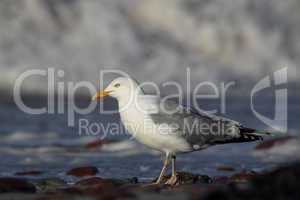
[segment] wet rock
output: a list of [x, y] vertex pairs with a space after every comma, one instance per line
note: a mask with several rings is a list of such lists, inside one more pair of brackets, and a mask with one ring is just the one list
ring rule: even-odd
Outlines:
[[195, 181], [192, 183], [196, 183], [207, 184], [212, 183], [212, 180], [209, 176], [205, 175], [195, 175], [193, 180]]
[[99, 177], [91, 177], [93, 178], [84, 179], [79, 181], [74, 185], [78, 188], [83, 189], [87, 191], [88, 190], [95, 190], [110, 189], [118, 186], [121, 184], [116, 183], [109, 179], [103, 179]]
[[190, 196], [188, 193], [184, 192], [177, 192], [173, 187], [172, 191], [166, 191], [168, 190], [161, 192], [138, 192], [137, 194], [137, 198], [135, 199], [146, 200], [150, 200], [154, 199], [161, 200], [185, 200], [190, 199], [189, 196]]
[[[251, 171], [243, 171], [230, 177], [217, 177], [212, 180], [207, 176], [193, 174], [185, 172], [179, 172], [178, 175], [179, 180], [178, 187], [171, 187], [164, 184], [160, 185], [145, 186], [144, 184], [132, 184], [137, 182], [136, 178], [121, 180], [123, 179], [109, 179], [98, 177], [92, 177], [83, 179], [70, 186], [63, 182], [53, 187], [55, 189], [51, 191], [43, 190], [35, 194], [38, 199], [56, 200], [65, 199], [202, 199], [206, 200], [225, 199], [299, 199], [300, 191], [299, 192], [300, 182], [300, 164], [294, 164], [289, 166], [279, 168], [269, 172], [262, 173], [258, 173]], [[44, 179], [39, 181], [40, 185], [43, 181], [53, 183], [54, 179]], [[16, 195], [16, 199], [23, 200], [22, 196]], [[166, 176], [165, 181], [171, 176]], [[34, 196], [29, 196], [34, 200]]]
[[234, 193], [227, 187], [209, 187], [211, 188], [207, 189], [201, 193], [199, 194], [198, 198], [204, 200], [213, 200], [220, 199], [224, 200], [239, 199], [243, 199], [241, 198], [235, 197], [235, 193]]
[[37, 176], [43, 174], [43, 172], [41, 171], [26, 171], [22, 172], [16, 172], [15, 175], [18, 176]]
[[107, 179], [110, 180], [115, 183], [119, 185], [130, 184], [128, 185], [133, 184], [138, 184], [139, 182], [138, 183], [138, 178], [136, 177], [132, 177], [134, 178], [120, 179]]
[[189, 185], [189, 187], [183, 189], [179, 186], [179, 191], [188, 193], [192, 199], [202, 199], [206, 200], [223, 199], [271, 199], [275, 200], [284, 199], [299, 199], [300, 193], [299, 186], [300, 188], [300, 163], [296, 164], [293, 164], [289, 166], [279, 168], [272, 171], [258, 174], [252, 171], [243, 171], [234, 175], [231, 177], [219, 177], [214, 180], [213, 184], [208, 184], [205, 186]]
[[71, 187], [63, 188], [64, 189], [59, 189], [59, 193], [72, 195], [89, 196], [95, 197], [101, 199], [114, 199], [130, 197], [134, 197], [134, 195], [132, 191], [125, 187], [120, 187], [121, 185], [117, 182], [112, 179], [103, 179], [99, 177], [91, 177], [93, 178], [89, 178], [82, 180], [81, 180], [76, 183]]
[[118, 187], [124, 185], [128, 185], [137, 184], [138, 182], [137, 178], [124, 179], [105, 179], [98, 177], [90, 177], [92, 178], [87, 178], [79, 181], [75, 183], [75, 186], [84, 187], [90, 187], [95, 186], [100, 187], [98, 186], [105, 187]]
[[92, 167], [88, 166], [89, 167], [80, 167], [72, 169], [65, 174], [70, 175], [78, 177], [93, 176], [97, 174], [99, 172], [97, 168], [96, 167]]
[[260, 174], [255, 173], [251, 172], [243, 172], [233, 177], [244, 177], [243, 180], [247, 180], [246, 184], [242, 184], [234, 182], [233, 183], [220, 186], [213, 191], [207, 192], [205, 194], [205, 198], [201, 199], [239, 199], [271, 199], [275, 200], [288, 199], [299, 199], [300, 193], [299, 189], [300, 185], [300, 163], [296, 163], [285, 167], [281, 167], [272, 171]]
[[133, 177], [131, 178], [125, 179], [125, 183], [126, 182], [133, 184], [138, 184], [139, 182], [138, 178], [137, 177]]
[[7, 177], [2, 177], [4, 178], [0, 178], [0, 193], [11, 193], [15, 192], [24, 193], [35, 193], [36, 191], [36, 190], [35, 186], [31, 183], [24, 179], [13, 178]]
[[48, 178], [36, 180], [35, 179], [34, 184], [39, 191], [47, 192], [54, 191], [58, 189], [66, 186], [68, 184], [65, 181], [59, 178], [55, 178], [56, 177], [52, 178]]
[[[45, 195], [34, 193], [4, 193], [0, 195], [0, 199], [3, 200], [51, 200], [47, 198], [46, 199]], [[60, 200], [62, 199], [58, 199], [56, 200]]]
[[242, 171], [232, 175], [233, 176], [222, 176], [213, 178], [213, 182], [214, 184], [225, 185], [233, 183], [239, 184], [237, 183], [246, 183], [248, 182], [255, 177], [260, 175], [253, 171], [242, 170]]
[[83, 195], [84, 193], [83, 189], [82, 189], [78, 187], [65, 187], [67, 188], [62, 188], [57, 190], [57, 193], [60, 194], [79, 195]]
[[[191, 174], [193, 173], [185, 172], [177, 172], [177, 183], [176, 181], [175, 185], [192, 184], [207, 184], [212, 182], [212, 180], [209, 176], [205, 175]], [[166, 175], [168, 176], [164, 176], [162, 182], [167, 182], [171, 177], [171, 175]], [[154, 182], [158, 179], [156, 179], [152, 182]]]
[[256, 173], [257, 172], [244, 170], [240, 172], [231, 176], [230, 179], [231, 182], [241, 183], [242, 182], [247, 182], [254, 178], [255, 177], [259, 175]]
[[89, 186], [93, 185], [102, 184], [104, 179], [103, 179], [99, 177], [91, 177], [93, 178], [89, 178], [81, 180], [75, 183], [76, 186]]
[[[172, 187], [164, 184], [145, 186], [145, 184], [135, 184], [139, 181], [135, 178], [125, 179], [109, 179], [98, 177], [91, 177], [80, 180], [72, 185], [68, 185], [62, 180], [53, 178], [49, 179], [40, 179], [34, 183], [40, 191], [35, 195], [40, 199], [54, 200], [67, 199], [154, 199], [202, 199], [206, 200], [221, 199], [299, 199], [300, 192], [298, 188], [300, 187], [300, 164], [294, 164], [289, 166], [279, 168], [272, 171], [259, 174], [253, 171], [242, 171], [229, 177], [225, 176], [212, 179], [207, 176], [203, 175], [192, 174], [187, 172], [178, 172], [178, 180], [177, 187]], [[43, 185], [50, 187], [52, 189], [40, 189]], [[164, 179], [166, 180], [171, 176], [165, 176]], [[17, 190], [10, 190], [10, 192], [17, 192]], [[17, 195], [20, 200], [25, 199]], [[29, 197], [35, 199], [33, 195]], [[1, 187], [1, 178], [0, 185]]]
[[227, 165], [219, 165], [219, 167], [218, 165], [216, 169], [219, 171], [226, 171], [230, 172], [235, 171], [235, 168], [231, 166]]
[[148, 183], [142, 183], [144, 184], [140, 184], [136, 186], [125, 186], [135, 193], [158, 193], [169, 186], [162, 184], [160, 185]]
[[300, 178], [299, 180], [300, 174], [300, 163], [296, 163], [291, 165], [279, 168], [272, 171], [256, 177], [252, 180], [253, 190], [255, 190], [257, 195], [266, 197], [266, 199], [299, 199], [300, 195]]
[[218, 184], [227, 184], [231, 181], [230, 177], [224, 176], [220, 176], [222, 177], [216, 177], [213, 179], [213, 183]]

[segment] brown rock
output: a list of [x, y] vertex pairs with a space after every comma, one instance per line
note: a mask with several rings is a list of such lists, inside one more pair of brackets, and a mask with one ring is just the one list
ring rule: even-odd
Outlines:
[[77, 186], [80, 186], [93, 185], [97, 184], [102, 183], [103, 179], [99, 177], [93, 177], [89, 178], [80, 180], [74, 184]]
[[235, 171], [235, 168], [232, 167], [227, 165], [219, 165], [218, 167], [217, 165], [217, 170], [220, 171], [227, 171], [232, 172], [230, 171]]
[[255, 177], [259, 175], [257, 173], [253, 171], [248, 171], [244, 170], [239, 173], [235, 174], [230, 177], [230, 180], [233, 182], [247, 182], [254, 178]]
[[23, 179], [14, 178], [6, 177], [2, 177], [4, 178], [0, 178], [0, 193], [11, 193], [15, 192], [26, 193], [35, 193], [36, 191], [36, 189], [34, 185], [27, 181]]
[[[207, 184], [205, 183], [210, 183], [212, 182], [211, 178], [205, 175], [191, 174], [193, 173], [185, 172], [177, 172], [177, 181], [175, 185], [192, 184], [198, 183], [202, 183]], [[171, 175], [167, 175], [169, 176], [164, 176], [162, 182], [167, 182]], [[157, 180], [155, 179], [153, 182], [154, 182]]]
[[57, 190], [59, 188], [65, 187], [68, 184], [62, 179], [53, 177], [49, 177], [47, 178], [39, 179], [34, 181], [34, 183], [38, 191], [49, 192]]
[[65, 174], [75, 176], [79, 177], [92, 176], [93, 176], [97, 174], [98, 173], [98, 169], [95, 167], [87, 166], [89, 167], [80, 167], [72, 169]]
[[222, 177], [218, 177], [214, 178], [213, 183], [218, 184], [226, 184], [230, 182], [232, 180], [228, 177], [226, 176], [220, 176]]
[[82, 180], [81, 180], [74, 184], [74, 186], [66, 188], [60, 189], [59, 192], [63, 194], [75, 195], [88, 196], [96, 197], [100, 199], [114, 199], [119, 198], [132, 197], [134, 196], [132, 192], [127, 188], [123, 188], [112, 180], [110, 179], [103, 179], [99, 177], [91, 177], [93, 178], [89, 178]]
[[68, 194], [77, 195], [82, 195], [84, 194], [82, 190], [83, 189], [81, 189], [78, 187], [67, 187], [69, 188], [58, 189], [57, 192], [60, 193]]
[[18, 176], [37, 176], [43, 174], [43, 172], [39, 171], [27, 171], [23, 172], [16, 172], [15, 175]]
[[128, 188], [132, 191], [134, 191], [134, 193], [158, 193], [163, 189], [167, 188], [168, 186], [164, 184], [159, 184], [161, 185], [155, 184], [153, 184], [149, 183], [151, 184], [147, 184], [131, 185], [126, 187]]

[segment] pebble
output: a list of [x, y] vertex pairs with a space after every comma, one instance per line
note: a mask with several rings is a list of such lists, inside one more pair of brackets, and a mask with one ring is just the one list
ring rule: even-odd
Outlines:
[[93, 176], [97, 174], [99, 172], [97, 168], [96, 167], [89, 166], [85, 167], [82, 167], [74, 168], [70, 170], [65, 174], [70, 175], [78, 177]]

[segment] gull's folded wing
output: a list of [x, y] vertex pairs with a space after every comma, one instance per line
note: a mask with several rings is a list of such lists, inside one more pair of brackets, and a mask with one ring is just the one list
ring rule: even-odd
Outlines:
[[150, 114], [151, 118], [155, 124], [166, 124], [170, 126], [173, 134], [177, 137], [182, 137], [192, 146], [196, 145], [198, 149], [199, 148], [203, 148], [215, 144], [236, 143], [254, 141], [263, 139], [262, 138], [261, 134], [257, 134], [257, 131], [254, 129], [246, 128], [236, 121], [225, 118], [198, 112], [194, 109], [185, 107], [176, 103], [176, 102], [169, 100], [165, 100], [167, 101], [160, 102], [160, 106], [155, 113]]

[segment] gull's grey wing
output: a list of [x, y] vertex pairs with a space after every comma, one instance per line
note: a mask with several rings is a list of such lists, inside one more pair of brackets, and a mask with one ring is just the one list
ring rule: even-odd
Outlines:
[[161, 101], [158, 111], [149, 115], [155, 124], [166, 124], [171, 127], [172, 133], [177, 136], [182, 137], [194, 148], [198, 149], [203, 148], [210, 145], [218, 144], [253, 141], [261, 139], [261, 137], [254, 134], [255, 130], [243, 127], [241, 124], [235, 121], [225, 118], [198, 112], [195, 109], [182, 106], [171, 100]]

